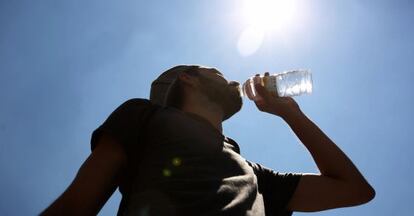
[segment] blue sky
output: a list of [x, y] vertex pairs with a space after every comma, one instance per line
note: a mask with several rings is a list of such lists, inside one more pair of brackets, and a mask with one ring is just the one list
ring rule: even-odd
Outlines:
[[[414, 173], [411, 167], [413, 163], [412, 126], [414, 105], [413, 88], [414, 31], [412, 27], [414, 4], [407, 0], [356, 1], [297, 0], [300, 18], [288, 29], [263, 35], [261, 46], [253, 53], [243, 56], [238, 50], [238, 39], [247, 26], [241, 20], [241, 1], [233, 0], [122, 1], [75, 0], [71, 1], [0, 1], [0, 168], [2, 175], [0, 179], [0, 215], [32, 215], [40, 212], [62, 193], [73, 179], [78, 169], [90, 152], [90, 135], [121, 102], [133, 97], [148, 97], [151, 80], [166, 69], [180, 63], [202, 64], [219, 68], [228, 78], [243, 81], [253, 74], [266, 71], [275, 72], [298, 68], [308, 68], [313, 72], [314, 90], [313, 95], [296, 98], [302, 110], [346, 152], [377, 191], [376, 199], [366, 205], [314, 213], [310, 215], [411, 215], [412, 205]], [[240, 143], [244, 157], [280, 171], [290, 172], [317, 172], [316, 167], [307, 151], [281, 119], [258, 111], [250, 101], [246, 101], [242, 111], [224, 124], [225, 133]], [[99, 215], [114, 215], [121, 196], [116, 192]]]

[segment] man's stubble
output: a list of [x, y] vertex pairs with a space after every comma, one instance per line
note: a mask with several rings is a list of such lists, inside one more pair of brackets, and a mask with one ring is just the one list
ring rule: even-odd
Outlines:
[[224, 116], [223, 117], [223, 121], [229, 118], [242, 109], [242, 99], [240, 94], [236, 87], [232, 86], [228, 84], [219, 83], [205, 77], [201, 76], [199, 77], [201, 84], [201, 90], [207, 97], [210, 101], [217, 104], [222, 108]]

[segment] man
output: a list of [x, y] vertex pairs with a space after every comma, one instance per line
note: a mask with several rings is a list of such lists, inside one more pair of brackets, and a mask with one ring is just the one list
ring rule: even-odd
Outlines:
[[172, 68], [163, 73], [152, 84], [150, 102], [142, 99], [133, 99], [126, 102], [116, 109], [102, 125], [93, 133], [91, 142], [93, 151], [80, 169], [75, 179], [68, 188], [42, 215], [96, 215], [119, 185], [123, 198], [117, 215], [268, 215], [291, 215], [293, 211], [310, 212], [362, 204], [372, 200], [376, 193], [351, 161], [300, 109], [292, 98], [272, 96], [260, 83], [255, 86], [260, 97], [255, 103], [260, 111], [266, 112], [284, 119], [311, 154], [321, 174], [278, 173], [241, 157], [239, 147], [236, 142], [222, 134], [222, 122], [230, 117], [241, 109], [242, 103], [237, 82], [228, 82], [217, 69], [192, 65], [181, 65]]

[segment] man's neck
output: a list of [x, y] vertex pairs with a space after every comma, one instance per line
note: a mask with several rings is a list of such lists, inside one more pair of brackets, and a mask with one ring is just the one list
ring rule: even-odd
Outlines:
[[195, 114], [205, 119], [215, 128], [221, 132], [222, 132], [222, 121], [223, 117], [222, 110], [215, 105], [204, 105], [196, 103], [188, 103], [183, 105], [182, 110], [189, 113]]

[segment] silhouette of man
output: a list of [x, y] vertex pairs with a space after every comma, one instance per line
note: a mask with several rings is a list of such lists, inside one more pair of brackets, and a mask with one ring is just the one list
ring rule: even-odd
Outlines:
[[162, 74], [152, 83], [150, 101], [142, 99], [130, 99], [117, 108], [99, 128], [94, 131], [91, 142], [92, 153], [81, 167], [75, 179], [65, 192], [41, 214], [44, 215], [96, 215], [118, 186], [123, 198], [118, 211], [118, 215], [243, 215], [291, 215], [293, 211], [310, 212], [362, 204], [372, 200], [376, 193], [349, 158], [303, 113], [298, 105], [292, 98], [272, 96], [260, 83], [255, 86], [260, 97], [255, 103], [259, 110], [280, 117], [287, 123], [311, 154], [320, 172], [319, 174], [301, 173], [279, 173], [242, 157], [237, 143], [222, 134], [222, 122], [238, 112], [242, 106], [238, 82], [227, 81], [217, 69], [193, 65], [179, 65], [168, 70]]

